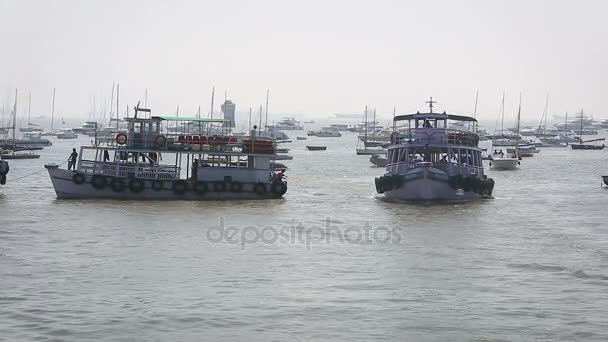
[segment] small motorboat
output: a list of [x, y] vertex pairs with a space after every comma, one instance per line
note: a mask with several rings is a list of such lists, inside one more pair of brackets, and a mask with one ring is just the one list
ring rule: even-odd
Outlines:
[[387, 158], [382, 157], [378, 155], [372, 155], [369, 160], [374, 166], [379, 167], [385, 167], [387, 163]]
[[302, 137], [298, 136], [297, 138], [296, 136], [297, 140], [307, 140], [307, 137]]
[[306, 146], [307, 150], [312, 151], [318, 151], [325, 150], [328, 148], [325, 146], [308, 146], [308, 145]]

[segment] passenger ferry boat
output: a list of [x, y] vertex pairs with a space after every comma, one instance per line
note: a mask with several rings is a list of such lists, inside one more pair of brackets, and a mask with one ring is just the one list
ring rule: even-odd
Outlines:
[[[376, 190], [390, 200], [470, 200], [492, 195], [495, 181], [485, 176], [482, 161], [482, 150], [478, 147], [477, 120], [471, 117], [442, 113], [433, 113], [434, 100], [429, 101], [430, 112], [395, 116], [394, 121], [394, 131], [388, 151], [385, 175], [375, 179]], [[451, 122], [465, 122], [457, 129], [449, 129]], [[396, 127], [400, 122], [407, 122], [406, 126]]]
[[146, 118], [138, 118], [139, 113], [150, 113], [151, 110], [135, 107], [135, 117], [126, 119], [128, 124], [128, 133], [117, 133], [115, 138], [105, 142], [96, 141], [92, 146], [81, 146], [74, 172], [52, 164], [45, 165], [48, 171], [58, 198], [93, 198], [171, 200], [215, 200], [280, 198], [287, 192], [287, 185], [281, 172], [276, 175], [271, 168], [271, 161], [276, 155], [276, 146], [273, 140], [256, 138], [255, 130], [250, 137], [215, 136], [193, 135], [187, 132], [175, 133], [165, 133], [161, 127], [164, 122], [196, 122], [201, 128], [200, 133], [219, 125], [226, 132], [230, 130], [229, 120], [221, 119], [184, 118], [150, 116]]

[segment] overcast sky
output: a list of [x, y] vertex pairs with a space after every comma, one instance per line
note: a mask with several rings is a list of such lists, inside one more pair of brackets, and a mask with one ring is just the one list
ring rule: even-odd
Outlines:
[[438, 109], [459, 113], [472, 113], [477, 89], [480, 93], [478, 115], [489, 120], [497, 117], [502, 91], [506, 91], [508, 116], [516, 110], [518, 93], [523, 92], [523, 114], [530, 119], [541, 116], [547, 91], [550, 95], [549, 111], [552, 115], [578, 111], [582, 107], [595, 116], [608, 116], [606, 101], [608, 90], [608, 1], [470, 1], [406, 1], [256, 0], [186, 1], [0, 0], [0, 34], [2, 45], [0, 56], [0, 101], [12, 103], [12, 90], [19, 87], [21, 104], [25, 103], [28, 91], [32, 92], [34, 113], [50, 113], [52, 88], [57, 87], [56, 111], [62, 115], [88, 117], [94, 95], [98, 106], [110, 95], [113, 82], [119, 82], [121, 107], [143, 100], [146, 87], [153, 113], [172, 113], [179, 103], [181, 115], [194, 114], [200, 104], [205, 115], [209, 111], [211, 87], [216, 86], [216, 104], [223, 101], [224, 91], [236, 102], [238, 111], [264, 104], [266, 88], [270, 89], [270, 112], [326, 116], [332, 113], [359, 113], [366, 104], [375, 106], [382, 114], [391, 112], [394, 105], [400, 113], [424, 109], [429, 95], [439, 101]]

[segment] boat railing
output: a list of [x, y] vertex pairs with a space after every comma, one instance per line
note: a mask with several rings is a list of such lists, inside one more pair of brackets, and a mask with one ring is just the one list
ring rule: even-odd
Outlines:
[[428, 166], [442, 171], [451, 176], [457, 175], [468, 176], [481, 177], [484, 175], [483, 171], [483, 167], [465, 164], [461, 164], [452, 162], [399, 162], [385, 165], [390, 173], [403, 174], [409, 171], [422, 166]]
[[423, 129], [416, 129], [412, 137], [408, 136], [406, 131], [396, 137], [396, 144], [410, 143], [429, 144], [456, 145], [477, 147], [479, 142], [479, 135], [471, 131], [450, 129], [433, 129], [427, 128]]
[[180, 167], [172, 165], [164, 165], [126, 164], [86, 160], [82, 160], [80, 164], [79, 171], [84, 174], [98, 174], [106, 176], [131, 178], [171, 180], [179, 178], [180, 171]]

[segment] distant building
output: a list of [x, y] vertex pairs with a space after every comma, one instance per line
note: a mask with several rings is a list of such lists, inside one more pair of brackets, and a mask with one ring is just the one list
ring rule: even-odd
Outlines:
[[236, 125], [235, 121], [235, 117], [236, 105], [230, 100], [225, 100], [225, 101], [221, 106], [221, 110], [224, 116], [224, 119], [230, 120], [230, 125], [233, 129]]

